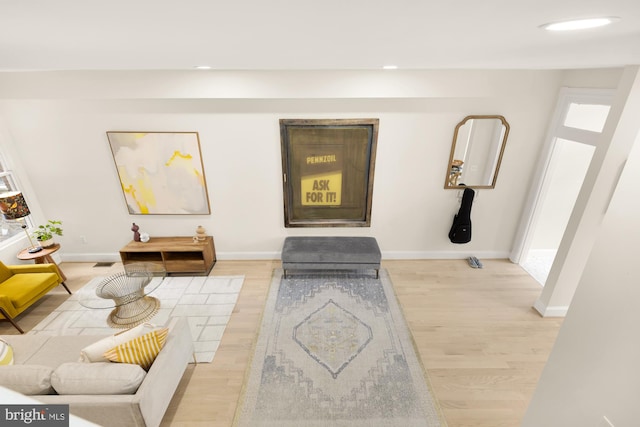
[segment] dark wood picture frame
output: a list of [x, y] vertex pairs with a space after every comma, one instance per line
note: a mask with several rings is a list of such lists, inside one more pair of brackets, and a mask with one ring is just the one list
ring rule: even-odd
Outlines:
[[379, 123], [379, 119], [281, 119], [280, 124], [283, 177], [284, 217], [285, 227], [370, 227], [377, 139]]

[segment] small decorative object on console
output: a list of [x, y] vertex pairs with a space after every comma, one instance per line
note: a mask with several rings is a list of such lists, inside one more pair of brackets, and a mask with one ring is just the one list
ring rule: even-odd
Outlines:
[[147, 243], [150, 239], [150, 235], [148, 233], [144, 232], [143, 232], [141, 233], [140, 234], [140, 241], [143, 243]]
[[140, 236], [141, 238], [139, 231], [139, 226], [134, 223], [133, 224], [130, 230], [134, 232], [133, 239], [134, 241], [139, 242], [141, 241]]
[[206, 238], [206, 229], [200, 225], [196, 228], [196, 236], [194, 236], [194, 242], [203, 242]]

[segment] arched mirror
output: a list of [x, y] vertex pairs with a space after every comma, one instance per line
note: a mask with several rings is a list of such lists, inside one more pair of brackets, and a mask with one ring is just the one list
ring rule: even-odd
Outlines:
[[475, 188], [494, 188], [497, 178], [509, 131], [509, 125], [504, 117], [499, 115], [472, 115], [464, 118], [455, 128], [444, 188], [449, 189], [457, 189], [466, 187]]

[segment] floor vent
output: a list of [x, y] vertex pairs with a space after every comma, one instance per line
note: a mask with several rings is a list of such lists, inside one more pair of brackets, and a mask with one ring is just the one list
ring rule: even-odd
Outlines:
[[98, 262], [92, 267], [110, 267], [114, 265], [114, 262]]

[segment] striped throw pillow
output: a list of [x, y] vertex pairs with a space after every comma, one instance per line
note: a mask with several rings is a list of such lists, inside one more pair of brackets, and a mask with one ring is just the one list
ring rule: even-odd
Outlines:
[[0, 365], [13, 365], [13, 350], [11, 346], [6, 342], [4, 340], [0, 339]]
[[104, 357], [108, 360], [113, 362], [139, 364], [143, 369], [148, 370], [161, 350], [166, 340], [168, 332], [168, 328], [158, 329], [119, 345], [105, 352]]

